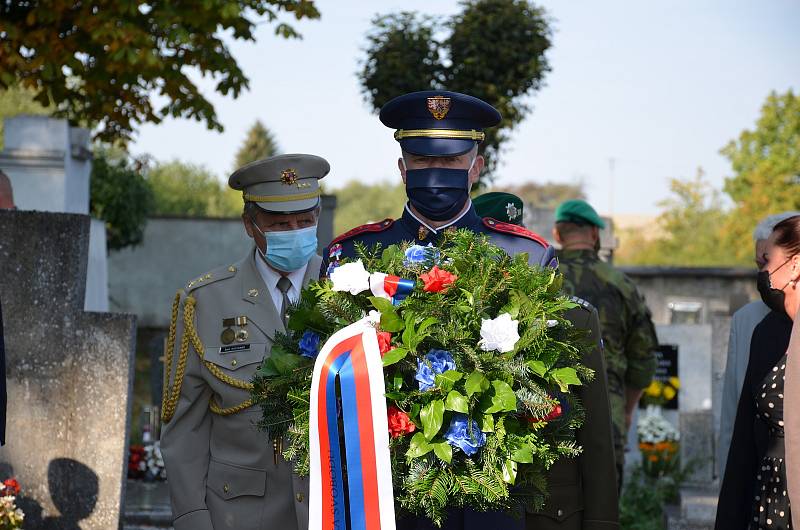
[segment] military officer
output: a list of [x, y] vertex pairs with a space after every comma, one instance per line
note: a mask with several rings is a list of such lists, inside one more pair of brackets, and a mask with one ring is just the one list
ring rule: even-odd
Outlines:
[[[395, 137], [403, 151], [397, 165], [406, 187], [408, 200], [401, 218], [395, 221], [390, 219], [356, 228], [335, 239], [323, 253], [323, 275], [337, 266], [341, 258], [354, 258], [354, 243], [361, 242], [368, 248], [380, 242], [384, 246], [406, 241], [423, 245], [436, 244], [442, 231], [454, 228], [464, 228], [487, 235], [492, 243], [504, 249], [508, 254], [527, 253], [530, 265], [557, 267], [554, 250], [544, 239], [523, 227], [479, 216], [468, 195], [484, 165], [483, 157], [478, 154], [478, 145], [484, 138], [483, 129], [498, 124], [501, 115], [490, 105], [469, 95], [445, 91], [426, 91], [403, 95], [388, 102], [381, 111], [380, 120], [389, 127], [396, 129]], [[550, 483], [552, 494], [545, 511], [527, 516], [535, 527], [592, 530], [617, 529], [617, 494], [606, 486], [615, 476], [607, 393], [604, 377], [599, 377], [587, 387], [585, 403], [587, 415], [591, 417], [580, 436], [587, 449], [579, 460], [567, 463], [554, 470]], [[444, 525], [445, 530], [483, 530], [489, 528], [520, 529], [526, 526], [525, 518], [513, 518], [502, 513], [452, 509]], [[592, 323], [598, 328], [596, 313], [589, 303], [567, 315], [577, 326], [590, 331]], [[426, 530], [435, 528], [423, 518], [407, 518], [397, 521], [400, 530]], [[587, 364], [597, 366], [599, 341]], [[583, 476], [591, 468], [591, 477]]]
[[594, 305], [598, 310], [604, 341], [618, 475], [618, 483], [621, 488], [624, 465], [624, 446], [633, 411], [644, 389], [650, 384], [656, 369], [655, 351], [658, 344], [649, 310], [633, 282], [625, 274], [599, 259], [598, 252], [600, 242], [599, 231], [606, 225], [593, 208], [583, 200], [569, 200], [557, 207], [553, 236], [561, 246], [558, 255], [565, 291], [585, 299]]
[[398, 167], [406, 189], [408, 200], [401, 218], [360, 226], [335, 239], [323, 254], [323, 275], [341, 258], [355, 256], [354, 243], [361, 242], [370, 247], [379, 242], [385, 245], [406, 241], [424, 245], [435, 244], [443, 230], [465, 228], [487, 235], [492, 243], [512, 254], [527, 252], [530, 264], [541, 266], [556, 266], [554, 249], [540, 236], [519, 226], [479, 217], [470, 199], [470, 191], [484, 166], [484, 159], [478, 152], [478, 145], [484, 138], [483, 129], [497, 125], [501, 118], [497, 110], [483, 100], [464, 94], [445, 91], [423, 91], [400, 96], [390, 101], [381, 109], [380, 118], [385, 125], [396, 130], [394, 136], [401, 146], [402, 155], [398, 160]]
[[478, 196], [473, 199], [473, 205], [475, 206], [476, 212], [480, 217], [489, 217], [499, 221], [520, 226], [523, 226], [523, 201], [517, 196], [507, 192], [489, 192]]
[[292, 474], [292, 465], [281, 458], [282, 440], [273, 440], [255, 427], [261, 412], [250, 402], [251, 377], [268, 353], [276, 331], [284, 331], [286, 306], [298, 298], [302, 286], [317, 278], [321, 260], [317, 253], [316, 229], [320, 211], [319, 180], [329, 172], [329, 163], [319, 156], [296, 154], [276, 156], [246, 165], [230, 175], [229, 186], [244, 193], [243, 225], [254, 246], [243, 258], [193, 279], [175, 296], [165, 362], [165, 389], [162, 410], [162, 445], [176, 530], [220, 530], [307, 529], [307, 481]]

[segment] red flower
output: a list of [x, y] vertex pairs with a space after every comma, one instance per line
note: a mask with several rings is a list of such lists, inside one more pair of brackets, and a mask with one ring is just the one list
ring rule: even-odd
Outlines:
[[531, 423], [535, 423], [551, 421], [556, 419], [563, 414], [562, 408], [560, 404], [556, 403], [549, 413], [543, 418], [539, 418], [529, 417], [528, 420]]
[[388, 351], [393, 349], [391, 345], [391, 333], [381, 331], [377, 332], [377, 336], [379, 348], [380, 353], [382, 358]]
[[389, 406], [387, 410], [389, 435], [394, 438], [415, 431], [416, 427], [407, 414], [394, 406]]
[[434, 293], [443, 291], [453, 284], [458, 277], [444, 270], [440, 269], [436, 265], [427, 273], [421, 274], [420, 277], [424, 283], [424, 291]]
[[17, 480], [13, 478], [10, 478], [3, 481], [4, 491], [2, 492], [6, 495], [12, 495], [17, 496], [20, 492], [20, 486]]

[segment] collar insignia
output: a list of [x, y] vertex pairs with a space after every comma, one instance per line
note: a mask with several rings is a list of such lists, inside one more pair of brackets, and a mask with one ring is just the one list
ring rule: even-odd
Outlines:
[[450, 109], [451, 98], [442, 96], [427, 97], [427, 108], [436, 120], [441, 120], [445, 118]]
[[425, 240], [429, 233], [429, 230], [424, 226], [420, 225], [418, 231], [417, 238], [422, 241]]

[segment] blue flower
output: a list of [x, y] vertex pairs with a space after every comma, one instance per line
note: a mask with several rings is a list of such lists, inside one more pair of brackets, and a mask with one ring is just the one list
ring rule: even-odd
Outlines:
[[429, 244], [428, 246], [416, 245], [412, 245], [405, 251], [405, 255], [403, 263], [405, 267], [410, 267], [414, 265], [423, 263], [430, 257], [432, 257], [435, 263], [438, 263], [441, 255], [438, 249]]
[[300, 352], [300, 355], [313, 359], [317, 357], [319, 350], [320, 336], [312, 331], [305, 331], [298, 344]]
[[424, 391], [434, 388], [435, 375], [444, 373], [449, 370], [455, 370], [456, 366], [450, 352], [442, 350], [430, 350], [423, 359], [417, 359], [418, 367], [415, 378], [419, 383], [419, 390]]
[[448, 430], [444, 436], [445, 440], [451, 445], [461, 449], [466, 455], [471, 456], [477, 452], [479, 447], [485, 445], [486, 441], [486, 435], [480, 429], [477, 422], [468, 418], [466, 414], [456, 413], [452, 418]]

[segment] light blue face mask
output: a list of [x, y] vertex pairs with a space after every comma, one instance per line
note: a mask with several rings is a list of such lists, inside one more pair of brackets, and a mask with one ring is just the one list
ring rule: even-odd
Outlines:
[[266, 261], [277, 270], [288, 272], [295, 271], [306, 265], [317, 249], [317, 225], [296, 230], [282, 231], [273, 231], [263, 232], [266, 242], [266, 254], [262, 253]]

